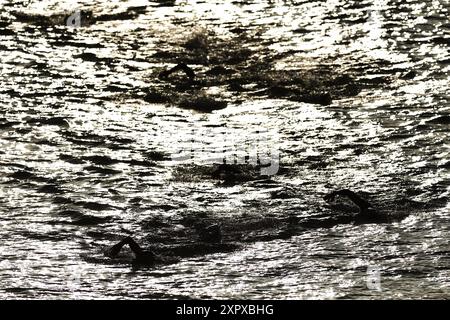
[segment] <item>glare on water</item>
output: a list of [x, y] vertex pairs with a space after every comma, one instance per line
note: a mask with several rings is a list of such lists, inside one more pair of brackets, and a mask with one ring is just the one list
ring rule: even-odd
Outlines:
[[[332, 228], [304, 230], [289, 238], [245, 244], [242, 250], [189, 258], [162, 268], [135, 269], [126, 264], [92, 263], [82, 257], [113, 243], [116, 235], [146, 237], [145, 222], [154, 217], [176, 220], [194, 213], [215, 216], [261, 215], [307, 217], [321, 214], [324, 204], [320, 196], [331, 189], [348, 188], [369, 192], [382, 202], [405, 193], [418, 202], [450, 197], [450, 176], [449, 91], [449, 1], [280, 1], [175, 1], [164, 5], [156, 1], [24, 1], [9, 0], [0, 2], [1, 21], [14, 21], [0, 30], [1, 65], [0, 114], [0, 184], [0, 298], [272, 298], [276, 299], [399, 298], [446, 298], [450, 297], [449, 228], [449, 205], [430, 211], [416, 211], [403, 221], [390, 224], [340, 225]], [[296, 52], [276, 61], [277, 70], [328, 66], [338, 73], [351, 69], [357, 76], [373, 79], [386, 76], [392, 81], [364, 90], [357, 96], [333, 101], [327, 106], [277, 99], [250, 99], [207, 114], [144, 101], [140, 93], [154, 80], [152, 70], [166, 65], [152, 58], [161, 47], [170, 51], [173, 44], [187, 39], [197, 30], [208, 30], [225, 39], [233, 37], [232, 28], [253, 30], [260, 37], [251, 45], [256, 51], [265, 48], [281, 53]], [[217, 185], [216, 181], [176, 179], [175, 172], [182, 163], [165, 159], [152, 166], [145, 166], [145, 154], [152, 151], [181, 154], [183, 150], [198, 150], [197, 165], [213, 160], [231, 139], [236, 145], [247, 143], [255, 132], [267, 132], [268, 145], [279, 153], [281, 166], [290, 172], [272, 177], [274, 184], [263, 187], [252, 181], [232, 186]], [[12, 19], [12, 11], [41, 16], [83, 10], [106, 15], [146, 5], [144, 12], [131, 19], [105, 19], [89, 26], [72, 29], [65, 26], [39, 27]], [[57, 196], [77, 202], [109, 205], [103, 210], [85, 208], [82, 213], [102, 219], [100, 224], [79, 224], [58, 212], [74, 209]], [[86, 169], [89, 165], [83, 157], [102, 155], [121, 160], [109, 165], [110, 174]], [[381, 290], [368, 289], [367, 270], [372, 265], [379, 272]], [[269, 192], [285, 188], [294, 188], [299, 196], [286, 199], [272, 199]], [[11, 173], [30, 170], [38, 179], [13, 181]], [[38, 120], [60, 117], [67, 122], [56, 125], [40, 125]], [[55, 195], [38, 190], [45, 185], [56, 185], [63, 193]], [[101, 63], [79, 57], [92, 52]], [[130, 201], [136, 197], [143, 198], [138, 207]], [[221, 93], [224, 89], [216, 86], [211, 93]], [[416, 77], [400, 76], [414, 70]], [[5, 28], [15, 34], [2, 34]]]

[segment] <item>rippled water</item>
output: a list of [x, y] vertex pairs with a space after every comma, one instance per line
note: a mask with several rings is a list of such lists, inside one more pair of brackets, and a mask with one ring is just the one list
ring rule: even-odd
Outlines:
[[[6, 1], [1, 1], [0, 46], [1, 51], [0, 132], [0, 224], [0, 290], [2, 298], [252, 298], [298, 299], [371, 298], [450, 298], [449, 196], [450, 188], [450, 78], [450, 1], [251, 1], [176, 1], [158, 2], [136, 1]], [[206, 29], [227, 40], [235, 27], [254, 31], [268, 49], [289, 54], [275, 63], [278, 70], [327, 66], [337, 73], [351, 71], [357, 78], [390, 80], [364, 89], [357, 96], [338, 100], [327, 106], [276, 99], [249, 99], [208, 114], [145, 102], [139, 93], [154, 81], [154, 70], [173, 63], [154, 58], [157, 51], [189, 38], [195, 30]], [[403, 221], [390, 224], [340, 225], [333, 228], [304, 230], [287, 239], [250, 243], [241, 250], [186, 259], [165, 267], [134, 269], [128, 265], [90, 262], [81, 257], [113, 243], [120, 235], [131, 235], [144, 242], [148, 219], [161, 218], [175, 220], [194, 213], [212, 217], [251, 215], [276, 217], [282, 215], [309, 217], [325, 211], [322, 195], [338, 187], [366, 191], [381, 204], [403, 195], [422, 202], [441, 201], [444, 205], [436, 209], [415, 211]], [[171, 153], [185, 146], [180, 132], [190, 132], [196, 144], [222, 148], [216, 136], [224, 130], [235, 138], [262, 129], [277, 133], [280, 164], [285, 171], [273, 177], [271, 185], [252, 181], [227, 187], [210, 180], [176, 178], [180, 163], [169, 159], [148, 159], [152, 151]], [[15, 14], [49, 16], [79, 8], [103, 15], [104, 20], [79, 28], [25, 21]], [[367, 288], [367, 267], [379, 267], [381, 291]], [[286, 188], [295, 190], [296, 197], [275, 200], [269, 193]], [[117, 160], [105, 165], [88, 160], [104, 155]], [[138, 14], [124, 18], [113, 13], [127, 12], [129, 7], [140, 7]], [[61, 215], [62, 211], [76, 207], [82, 217]], [[95, 53], [95, 60], [83, 58], [82, 53]]]

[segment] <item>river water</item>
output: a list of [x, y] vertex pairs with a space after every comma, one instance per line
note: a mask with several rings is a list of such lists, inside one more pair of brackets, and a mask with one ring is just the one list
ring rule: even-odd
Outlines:
[[[0, 297], [7, 299], [193, 298], [274, 299], [377, 299], [450, 298], [450, 225], [449, 221], [450, 173], [450, 2], [442, 0], [316, 1], [150, 1], [27, 1], [0, 0], [0, 62], [1, 68], [0, 109]], [[233, 37], [235, 27], [251, 31], [273, 52], [288, 53], [273, 66], [280, 71], [326, 65], [337, 73], [351, 70], [356, 78], [389, 80], [364, 88], [355, 96], [334, 100], [329, 106], [277, 99], [248, 99], [208, 114], [144, 101], [138, 93], [154, 82], [154, 70], [173, 63], [154, 58], [159, 49], [170, 47], [202, 29], [225, 39]], [[308, 217], [324, 212], [323, 194], [343, 187], [366, 192], [381, 205], [402, 196], [416, 201], [441, 203], [432, 210], [414, 210], [404, 221], [387, 224], [343, 225], [305, 230], [288, 238], [247, 243], [241, 250], [188, 258], [162, 268], [133, 268], [126, 264], [96, 263], [82, 257], [111, 244], [125, 234], [145, 242], [147, 222], [157, 218], [176, 222], [181, 217], [197, 214], [209, 217], [259, 216], [266, 217], [289, 216]], [[271, 133], [268, 145], [279, 154], [280, 174], [271, 177], [271, 182], [250, 181], [229, 186], [211, 180], [179, 177], [180, 162], [167, 158], [155, 159], [154, 154], [176, 154], [190, 146], [224, 148], [218, 136], [225, 131], [228, 137], [246, 137], [257, 130]], [[105, 17], [84, 27], [37, 21], [63, 12], [74, 13], [79, 9]], [[273, 191], [292, 190], [294, 197], [271, 197]], [[126, 17], [118, 14], [132, 7], [139, 13]], [[75, 208], [80, 215], [61, 214]], [[201, 166], [205, 159], [195, 158], [193, 164]], [[108, 156], [109, 164], [94, 157]], [[173, 231], [184, 229], [182, 224], [175, 224]], [[202, 157], [212, 156], [203, 150]]]

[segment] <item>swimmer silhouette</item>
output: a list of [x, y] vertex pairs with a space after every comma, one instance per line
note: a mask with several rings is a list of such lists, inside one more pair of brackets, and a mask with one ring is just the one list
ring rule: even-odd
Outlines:
[[191, 68], [187, 65], [184, 63], [180, 63], [168, 70], [165, 70], [160, 73], [159, 76], [160, 79], [164, 79], [168, 78], [169, 75], [178, 71], [183, 71], [190, 80], [193, 80], [195, 77], [195, 73], [192, 68]]
[[324, 197], [324, 200], [328, 202], [331, 201], [335, 201], [336, 196], [345, 196], [355, 204], [359, 209], [360, 210], [359, 215], [370, 215], [376, 213], [372, 206], [369, 202], [358, 195], [354, 192], [348, 189], [341, 189], [343, 190], [334, 191], [328, 194]]
[[138, 264], [151, 265], [155, 263], [157, 259], [157, 257], [152, 251], [144, 250], [130, 237], [127, 237], [107, 250], [106, 255], [112, 258], [116, 257], [124, 246], [127, 245], [129, 246], [135, 257], [132, 263]]
[[359, 208], [359, 213], [352, 218], [355, 223], [376, 223], [389, 222], [393, 220], [399, 220], [407, 216], [407, 214], [391, 214], [377, 210], [366, 200], [354, 192], [348, 189], [341, 189], [343, 190], [334, 191], [328, 194], [323, 199], [328, 202], [334, 202], [337, 195], [338, 196], [343, 196], [348, 198], [352, 202]]
[[[195, 226], [200, 242], [191, 244], [188, 243], [179, 247], [177, 252], [188, 256], [192, 256], [200, 254], [212, 253], [220, 251], [231, 251], [236, 249], [237, 245], [226, 243], [222, 243], [221, 227], [217, 224], [206, 226], [202, 224], [199, 224]], [[165, 255], [161, 256], [156, 254], [149, 250], [143, 250], [135, 240], [128, 236], [105, 251], [105, 255], [111, 258], [115, 258], [120, 252], [125, 245], [129, 246], [134, 255], [134, 258], [131, 264], [149, 266], [158, 263], [174, 263], [179, 261], [179, 258], [173, 255], [178, 249], [172, 248], [171, 250], [171, 254], [167, 256]]]

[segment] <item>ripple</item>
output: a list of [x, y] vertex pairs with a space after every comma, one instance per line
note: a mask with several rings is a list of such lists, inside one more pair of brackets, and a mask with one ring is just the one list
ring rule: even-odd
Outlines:
[[[0, 190], [2, 255], [0, 278], [3, 298], [90, 298], [360, 299], [446, 298], [449, 286], [448, 235], [448, 100], [448, 12], [445, 1], [373, 2], [274, 1], [170, 1], [140, 2], [80, 1], [81, 28], [67, 27], [67, 19], [78, 9], [52, 0], [24, 4], [6, 0], [0, 24], [2, 80], [0, 95]], [[406, 219], [389, 224], [331, 224], [325, 228], [305, 228], [307, 221], [314, 223], [337, 213], [321, 200], [328, 191], [344, 188], [361, 191], [382, 210], [410, 212]], [[131, 268], [129, 251], [120, 261], [110, 261], [101, 251], [124, 236], [134, 236], [144, 245], [186, 256], [177, 263], [158, 268]], [[263, 158], [268, 146], [276, 146], [280, 157], [278, 174], [269, 177], [260, 175], [260, 164], [229, 163], [243, 159]], [[199, 242], [198, 226], [217, 223], [221, 226], [225, 243], [239, 244], [232, 248], [191, 245]], [[164, 80], [157, 76], [182, 61], [195, 73], [195, 81], [176, 71]], [[381, 274], [381, 292], [367, 288], [367, 269], [375, 265]], [[228, 157], [227, 167], [214, 160], [223, 149]], [[187, 150], [195, 156], [183, 162], [174, 159]], [[265, 140], [252, 145], [255, 132], [266, 133]], [[234, 154], [237, 148], [249, 142], [247, 154]]]

